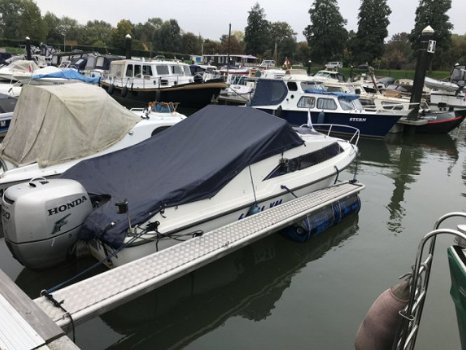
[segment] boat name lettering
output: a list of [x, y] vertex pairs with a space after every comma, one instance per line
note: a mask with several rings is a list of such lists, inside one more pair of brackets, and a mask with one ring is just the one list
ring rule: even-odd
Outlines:
[[49, 209], [48, 208], [48, 212], [49, 216], [57, 214], [63, 212], [72, 208], [79, 205], [88, 200], [86, 196], [83, 195], [82, 197], [74, 200], [65, 204]]
[[[275, 201], [269, 203], [269, 208], [272, 208], [278, 205], [282, 204], [283, 200], [284, 199], [279, 199]], [[267, 208], [266, 207], [265, 205], [261, 207], [258, 207], [259, 210], [257, 210], [261, 212], [263, 211]], [[240, 220], [247, 216], [245, 213], [242, 213], [239, 218], [238, 220]]]
[[365, 122], [366, 120], [366, 118], [350, 118], [350, 121], [357, 122]]

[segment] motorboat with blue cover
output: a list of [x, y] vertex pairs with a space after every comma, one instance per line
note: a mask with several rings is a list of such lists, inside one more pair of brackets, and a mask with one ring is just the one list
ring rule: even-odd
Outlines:
[[[65, 258], [75, 240], [87, 240], [94, 256], [105, 261], [112, 266], [120, 265], [235, 221], [253, 213], [267, 209], [311, 192], [334, 184], [342, 170], [349, 166], [357, 154], [357, 146], [352, 142], [317, 132], [311, 128], [303, 127], [296, 131], [284, 120], [248, 107], [209, 105], [158, 135], [131, 147], [80, 162], [62, 174], [59, 179], [37, 180], [12, 186], [5, 191], [2, 201], [3, 221], [6, 242], [17, 259], [27, 266], [36, 267], [49, 266]], [[33, 221], [33, 227], [27, 225]]]
[[[262, 110], [282, 118], [294, 125], [307, 124], [308, 112], [311, 112], [312, 123], [317, 124], [347, 125], [359, 129], [362, 136], [381, 138], [385, 136], [400, 118], [407, 115], [408, 111], [392, 110], [370, 111], [364, 109], [359, 99], [359, 95], [355, 94], [336, 92], [331, 92], [324, 90], [311, 77], [290, 75], [279, 79], [259, 79], [256, 84], [255, 91], [250, 103], [251, 107]], [[335, 127], [334, 132], [346, 133], [351, 129]]]
[[56, 68], [56, 71], [47, 72], [47, 71], [42, 72], [41, 69], [37, 70], [30, 78], [29, 83], [45, 84], [49, 83], [53, 84], [59, 82], [78, 81], [93, 84], [98, 84], [100, 80], [100, 77], [96, 76], [93, 77], [84, 75], [77, 70], [73, 68], [66, 68], [60, 69]]

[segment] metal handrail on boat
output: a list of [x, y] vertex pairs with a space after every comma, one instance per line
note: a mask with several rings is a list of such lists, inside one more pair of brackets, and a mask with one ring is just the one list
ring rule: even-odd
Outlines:
[[[419, 244], [416, 259], [411, 278], [410, 285], [410, 294], [408, 304], [400, 313], [402, 317], [402, 321], [397, 333], [395, 339], [392, 349], [401, 350], [413, 349], [415, 344], [423, 309], [430, 277], [431, 268], [435, 246], [437, 236], [441, 234], [447, 234], [455, 236], [466, 241], [466, 234], [457, 230], [444, 228], [439, 230], [441, 223], [450, 218], [455, 217], [461, 217], [466, 218], [466, 212], [453, 212], [444, 215], [438, 219], [434, 226], [434, 230], [425, 235]], [[428, 241], [430, 241], [427, 257], [423, 261], [424, 250]]]
[[[360, 135], [360, 130], [357, 128], [348, 125], [342, 124], [323, 124], [313, 123], [312, 126], [313, 128], [317, 127], [317, 129], [327, 128], [328, 130], [326, 133], [327, 136], [336, 136], [333, 134], [340, 134], [343, 132], [341, 131], [335, 131], [331, 130], [335, 127], [349, 129], [352, 132], [345, 133], [351, 135], [349, 142], [355, 144], [353, 145], [357, 145], [359, 141]], [[303, 127], [309, 127], [306, 123], [300, 126]]]
[[[386, 112], [400, 111], [400, 112], [404, 111], [408, 111], [416, 107], [422, 105], [419, 103], [415, 103], [407, 101], [408, 102], [401, 102], [393, 103], [391, 102], [384, 105], [381, 106], [383, 107], [378, 107], [378, 106], [374, 104], [370, 105], [363, 105], [364, 109], [368, 111], [379, 112], [383, 112], [388, 113]], [[406, 109], [403, 108], [406, 106]]]

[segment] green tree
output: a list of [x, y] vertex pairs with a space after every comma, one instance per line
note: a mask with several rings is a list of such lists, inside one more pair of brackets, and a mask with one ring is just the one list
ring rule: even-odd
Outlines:
[[358, 29], [352, 50], [355, 63], [359, 63], [368, 62], [370, 65], [376, 59], [382, 57], [384, 50], [384, 41], [388, 34], [387, 28], [390, 22], [388, 18], [391, 13], [391, 11], [385, 0], [362, 0], [359, 10], [358, 21]]
[[245, 35], [244, 39], [245, 43], [245, 53], [253, 55], [261, 55], [267, 50], [273, 50], [273, 44], [270, 35], [270, 23], [266, 20], [265, 16], [265, 12], [263, 8], [262, 9], [257, 2], [251, 9], [248, 13], [247, 25], [245, 29]]
[[97, 47], [101, 47], [105, 48], [111, 45], [112, 39], [112, 25], [104, 21], [93, 20], [95, 21], [88, 21], [86, 25], [83, 29], [84, 32], [83, 37], [83, 42], [79, 44], [82, 44]]
[[68, 50], [73, 47], [72, 43], [78, 44], [83, 41], [83, 26], [79, 24], [76, 20], [69, 17], [64, 16], [60, 20], [59, 24], [56, 30], [63, 35], [64, 35], [67, 43], [66, 49]]
[[303, 42], [298, 42], [296, 45], [296, 49], [295, 53], [294, 58], [295, 61], [300, 63], [304, 65], [303, 66], [307, 68], [313, 62], [309, 62], [310, 59], [311, 61], [309, 46], [307, 42], [305, 41], [301, 41]]
[[117, 27], [112, 29], [112, 46], [121, 52], [125, 52], [126, 44], [126, 36], [127, 34], [131, 35], [132, 39], [134, 37], [133, 30], [133, 24], [128, 20], [122, 19], [124, 20], [120, 20], [117, 24]]
[[340, 13], [337, 0], [315, 0], [312, 6], [309, 10], [311, 24], [306, 27], [303, 33], [306, 38], [310, 48], [310, 52], [312, 61], [322, 63], [328, 60], [336, 60], [342, 58], [348, 34], [344, 26], [347, 23]]
[[171, 18], [169, 21], [164, 21], [157, 33], [157, 42], [160, 47], [158, 48], [160, 51], [171, 52], [181, 52], [182, 38], [181, 34], [181, 30], [176, 20]]
[[228, 40], [228, 35], [223, 35], [220, 39], [219, 53], [242, 54], [244, 53], [244, 42], [241, 42], [236, 35], [230, 35], [230, 40]]
[[202, 37], [194, 35], [193, 33], [189, 32], [181, 34], [181, 43], [182, 53], [191, 54], [197, 54], [197, 55], [201, 54], [201, 44], [203, 40]]
[[[275, 22], [271, 24], [271, 38], [273, 38], [274, 46], [273, 55], [273, 59], [275, 59], [277, 64], [284, 61], [286, 56], [293, 61], [291, 62], [294, 63], [297, 43], [296, 40], [296, 34], [293, 29], [288, 23], [284, 22]], [[269, 56], [272, 57], [272, 55]]]
[[52, 13], [48, 12], [42, 18], [44, 26], [45, 32], [45, 39], [48, 44], [57, 45], [55, 46], [60, 47], [63, 43], [64, 38], [62, 33], [59, 32], [60, 19]]
[[220, 53], [220, 42], [208, 39], [205, 39], [202, 45], [202, 50], [203, 54], [215, 54]]
[[385, 46], [385, 52], [382, 58], [382, 65], [387, 68], [394, 69], [399, 69], [406, 68], [412, 59], [413, 54], [410, 42], [408, 33], [403, 32], [393, 35], [391, 39], [387, 43]]
[[466, 33], [465, 35], [461, 35], [453, 34], [451, 38], [452, 42], [452, 46], [450, 52], [449, 65], [452, 66], [456, 63], [462, 63], [466, 62]]
[[420, 0], [419, 4], [416, 10], [415, 25], [410, 34], [410, 42], [415, 53], [423, 44], [425, 48], [426, 43], [421, 43], [421, 34], [424, 28], [430, 25], [435, 30], [432, 40], [436, 40], [436, 51], [433, 56], [432, 67], [435, 69], [441, 67], [446, 63], [445, 59], [451, 46], [451, 37], [450, 32], [453, 26], [449, 20], [447, 13], [451, 6], [451, 0]]
[[45, 39], [46, 29], [42, 22], [41, 12], [33, 0], [0, 0], [0, 36], [9, 39], [14, 39], [23, 40], [27, 36], [36, 41], [44, 41]]

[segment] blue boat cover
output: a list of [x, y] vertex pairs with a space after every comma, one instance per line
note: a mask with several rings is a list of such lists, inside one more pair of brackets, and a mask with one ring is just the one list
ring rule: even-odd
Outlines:
[[98, 84], [99, 82], [100, 77], [89, 77], [84, 75], [80, 73], [76, 70], [71, 68], [67, 68], [60, 71], [43, 74], [36, 74], [32, 75], [32, 79], [51, 78], [59, 78], [71, 80], [77, 80], [93, 84]]
[[116, 204], [124, 200], [128, 201], [128, 212], [133, 225], [143, 223], [163, 208], [212, 197], [247, 166], [263, 159], [301, 145], [303, 141], [287, 122], [264, 112], [246, 107], [209, 105], [181, 122], [154, 137], [128, 148], [98, 157], [82, 161], [64, 173], [61, 177], [78, 180], [91, 195], [110, 195], [111, 199], [100, 207], [96, 208], [87, 218], [80, 233], [80, 238], [85, 240], [97, 237], [114, 248], [118, 248], [122, 245], [128, 226], [127, 214], [118, 214]]

